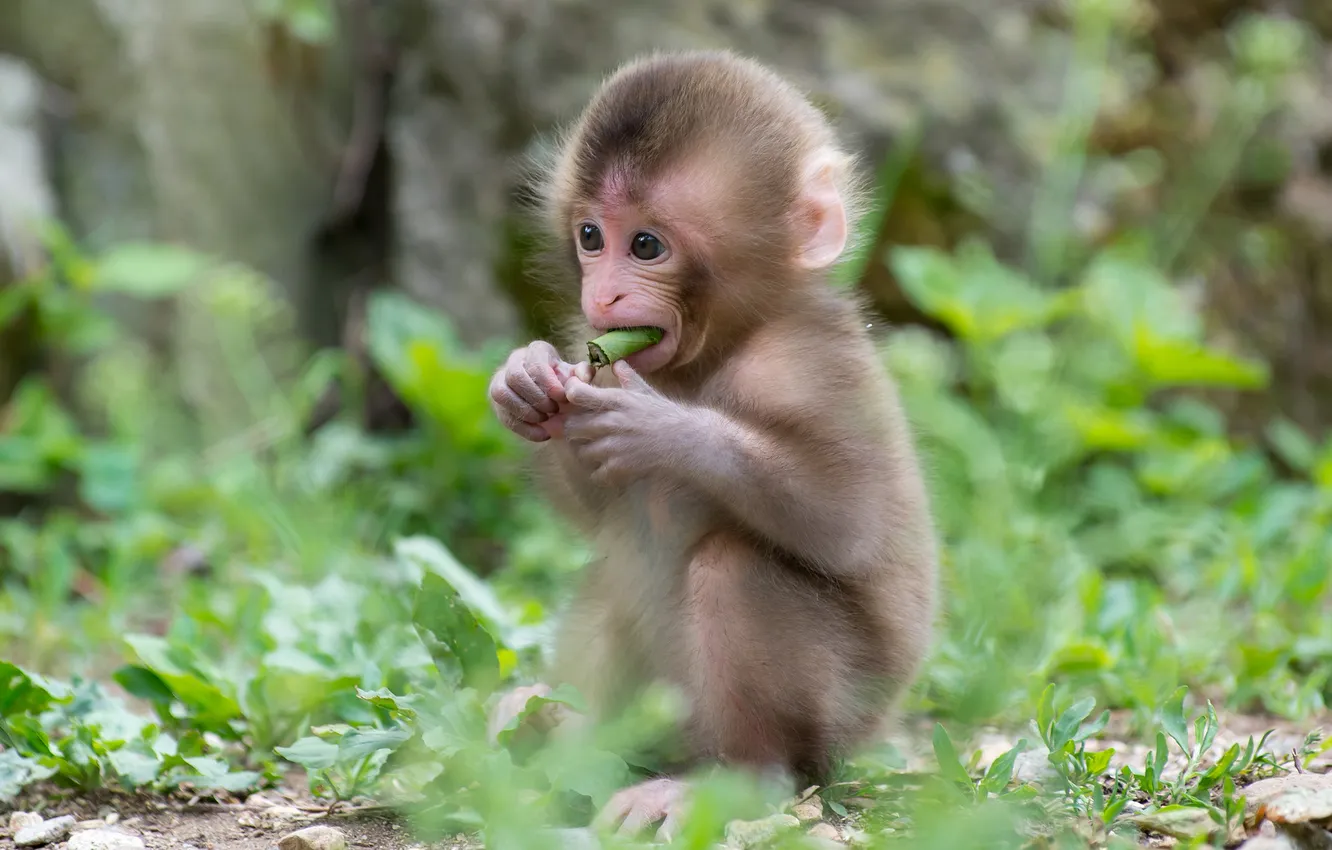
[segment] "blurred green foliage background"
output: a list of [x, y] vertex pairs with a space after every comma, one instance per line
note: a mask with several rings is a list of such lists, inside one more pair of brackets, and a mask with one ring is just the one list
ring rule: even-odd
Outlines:
[[[484, 387], [516, 336], [472, 342], [458, 331], [470, 318], [427, 307], [393, 287], [374, 288], [365, 301], [362, 351], [310, 341], [297, 305], [263, 272], [228, 257], [149, 240], [125, 239], [94, 249], [53, 221], [41, 232], [45, 262], [0, 288], [0, 346], [13, 367], [0, 411], [0, 800], [49, 782], [81, 792], [107, 787], [246, 793], [302, 765], [317, 796], [399, 804], [432, 834], [479, 830], [488, 845], [538, 843], [535, 827], [576, 823], [635, 772], [634, 743], [668, 721], [673, 704], [660, 694], [618, 727], [535, 752], [507, 736], [498, 749], [483, 741], [484, 705], [496, 688], [537, 675], [549, 629], [587, 557], [586, 545], [526, 485], [526, 450], [493, 419]], [[920, 199], [914, 137], [905, 136], [881, 159], [877, 213], [865, 225], [872, 249], [847, 261], [835, 284], [871, 288], [888, 275], [910, 318], [875, 328], [917, 434], [944, 543], [945, 608], [933, 656], [906, 708], [926, 723], [931, 780], [891, 746], [852, 762], [822, 800], [861, 841], [961, 847], [981, 834], [997, 845], [1025, 846], [1033, 829], [1063, 846], [1103, 846], [1106, 826], [1135, 837], [1143, 814], [1186, 807], [1208, 813], [1203, 839], [1236, 818], [1236, 783], [1293, 766], [1291, 756], [1236, 742], [1227, 760], [1206, 755], [1226, 713], [1257, 713], [1314, 727], [1332, 695], [1332, 437], [1271, 401], [1272, 364], [1222, 341], [1187, 284], [1214, 260], [1215, 202], [1232, 183], [1260, 126], [1284, 109], [1288, 79], [1308, 61], [1306, 31], [1290, 19], [1246, 17], [1234, 26], [1220, 119], [1194, 153], [1195, 168], [1153, 176], [1167, 185], [1151, 214], [1092, 239], [1076, 227], [1072, 207], [1090, 163], [1095, 107], [1084, 88], [1104, 67], [1120, 4], [1078, 4], [1081, 43], [1051, 160], [1035, 188], [1023, 252], [999, 251], [981, 229], [947, 245], [887, 244], [879, 237]], [[766, 812], [758, 791], [722, 774], [711, 778], [680, 843], [708, 847], [734, 818]], [[169, 357], [106, 306], [108, 295], [153, 304], [187, 303], [189, 359]], [[1150, 748], [1146, 761], [1124, 769], [1091, 745], [1107, 724], [1112, 709], [1120, 732]], [[980, 765], [963, 742], [985, 725], [1028, 737]], [[385, 386], [410, 417], [410, 427], [374, 428], [361, 413]], [[1013, 773], [1024, 750], [1043, 749], [1054, 778], [1034, 786]], [[314, 40], [324, 20], [298, 4], [283, 13]], [[340, 388], [340, 411], [310, 430], [331, 381]], [[1131, 180], [1149, 167], [1132, 151], [1109, 159]], [[1315, 734], [1295, 759], [1312, 760], [1322, 747]], [[1167, 759], [1183, 759], [1178, 778], [1162, 779]], [[1265, 399], [1257, 425], [1244, 398]]]

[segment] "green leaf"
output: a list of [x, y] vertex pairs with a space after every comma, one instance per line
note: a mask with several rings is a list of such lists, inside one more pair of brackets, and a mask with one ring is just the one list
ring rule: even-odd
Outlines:
[[512, 743], [514, 733], [526, 722], [529, 717], [539, 712], [547, 705], [554, 703], [566, 705], [576, 713], [585, 714], [588, 710], [581, 695], [574, 686], [568, 683], [562, 683], [545, 696], [535, 695], [529, 697], [521, 711], [513, 717], [509, 721], [497, 734], [497, 744], [507, 747]]
[[236, 700], [202, 677], [197, 671], [188, 668], [187, 664], [165, 639], [149, 635], [128, 635], [124, 640], [143, 665], [159, 677], [176, 699], [191, 709], [196, 722], [208, 727], [221, 728], [242, 713]]
[[144, 298], [160, 298], [179, 292], [191, 285], [212, 263], [206, 256], [183, 247], [165, 244], [135, 243], [122, 243], [107, 251], [99, 258], [92, 286], [95, 290], [125, 293]]
[[138, 461], [133, 451], [125, 447], [110, 445], [90, 444], [85, 448], [78, 465], [81, 476], [79, 482], [80, 496], [87, 505], [97, 511], [112, 514], [126, 511], [138, 503]]
[[1065, 308], [1066, 300], [1046, 293], [1021, 274], [998, 262], [989, 246], [975, 240], [963, 242], [953, 257], [935, 248], [898, 246], [890, 254], [889, 264], [903, 290], [917, 307], [944, 323], [962, 339], [982, 344], [992, 342], [1012, 333], [1044, 325]]
[[486, 714], [476, 691], [464, 688], [456, 697], [439, 708], [438, 714], [422, 721], [423, 734], [422, 741], [425, 746], [446, 759], [474, 744], [484, 741], [486, 733]]
[[1085, 763], [1087, 773], [1092, 776], [1098, 776], [1107, 770], [1115, 752], [1114, 748], [1106, 748], [1108, 749], [1087, 753]]
[[68, 686], [50, 680], [7, 662], [0, 661], [0, 717], [6, 718], [17, 715], [34, 715], [45, 711], [52, 703], [69, 701], [73, 693]]
[[1187, 721], [1185, 717], [1183, 703], [1188, 690], [1187, 686], [1181, 686], [1174, 692], [1161, 709], [1161, 723], [1165, 731], [1175, 742], [1185, 754], [1190, 752], [1190, 739]]
[[1016, 745], [993, 761], [987, 770], [979, 785], [981, 791], [987, 794], [997, 794], [1001, 792], [1007, 787], [1011, 780], [1017, 757], [1027, 749], [1028, 743], [1025, 739], [1020, 739]]
[[942, 777], [969, 790], [975, 787], [970, 776], [961, 762], [946, 730], [942, 724], [936, 722], [933, 734], [933, 747]]
[[130, 750], [122, 749], [108, 753], [108, 760], [115, 771], [131, 789], [146, 785], [156, 780], [163, 766], [162, 760], [156, 757]]
[[1052, 752], [1057, 751], [1073, 740], [1075, 732], [1095, 707], [1095, 698], [1087, 697], [1071, 706], [1061, 714], [1055, 724], [1052, 739], [1053, 744], [1050, 748]]
[[172, 691], [158, 675], [143, 666], [127, 665], [117, 670], [113, 677], [130, 695], [157, 704], [170, 703], [174, 698]]
[[195, 782], [196, 786], [202, 789], [219, 789], [234, 793], [245, 791], [257, 787], [263, 778], [261, 773], [254, 771], [234, 771], [215, 777], [210, 777], [206, 784]]
[[1140, 327], [1134, 341], [1134, 353], [1145, 374], [1158, 385], [1171, 387], [1194, 386], [1217, 386], [1241, 389], [1261, 389], [1267, 385], [1269, 378], [1267, 366], [1257, 361], [1243, 360], [1214, 351], [1195, 343], [1154, 338], [1147, 329]]
[[1073, 740], [1080, 743], [1098, 734], [1108, 726], [1110, 715], [1108, 708], [1094, 721], [1086, 724], [1081, 727], [1074, 736]]
[[[1055, 687], [1052, 683], [1043, 690], [1037, 709], [1037, 726], [1043, 737], [1050, 732], [1054, 718], [1054, 697]], [[1047, 747], [1050, 741], [1046, 739]]]
[[477, 620], [450, 583], [432, 572], [423, 578], [413, 612], [413, 621], [424, 644], [442, 673], [456, 664], [461, 670], [464, 685], [489, 694], [499, 682], [500, 674], [497, 648], [493, 639]]
[[34, 287], [23, 282], [16, 282], [0, 286], [0, 329], [4, 329], [19, 315], [35, 302], [36, 291]]
[[339, 751], [339, 746], [312, 736], [297, 739], [290, 747], [274, 747], [276, 753], [286, 760], [304, 767], [308, 770], [325, 770], [336, 764]]
[[1050, 662], [1047, 673], [1054, 677], [1060, 677], [1077, 674], [1095, 673], [1110, 669], [1113, 665], [1113, 659], [1108, 650], [1099, 642], [1092, 640], [1087, 640], [1067, 644], [1059, 649]]
[[1102, 820], [1104, 824], [1110, 824], [1128, 803], [1128, 797], [1126, 796], [1117, 799], [1111, 802], [1107, 805], [1102, 813]]
[[629, 767], [622, 758], [610, 752], [575, 745], [570, 747], [554, 748], [543, 752], [542, 764], [552, 785], [558, 789], [565, 789], [591, 798], [594, 805], [600, 807], [618, 790], [626, 785], [630, 777]]
[[356, 761], [380, 749], [395, 750], [412, 737], [414, 733], [407, 729], [356, 728], [343, 736], [338, 745], [339, 759], [343, 761]]
[[513, 640], [515, 630], [511, 619], [495, 594], [493, 588], [460, 563], [447, 548], [436, 539], [425, 536], [413, 536], [397, 542], [394, 549], [398, 557], [418, 566], [425, 572], [444, 579], [471, 611], [473, 615], [506, 644], [516, 649], [526, 648], [525, 642]]
[[1283, 417], [1279, 417], [1267, 425], [1266, 434], [1269, 442], [1283, 461], [1296, 471], [1307, 473], [1314, 467], [1318, 457], [1318, 450], [1313, 441], [1294, 423]]
[[366, 701], [377, 707], [400, 714], [407, 718], [415, 718], [417, 711], [412, 705], [420, 701], [420, 694], [407, 695], [407, 696], [395, 694], [386, 688], [381, 688], [374, 691], [366, 691], [357, 686], [356, 691], [358, 698]]
[[41, 764], [38, 760], [26, 757], [11, 749], [0, 750], [0, 800], [11, 800], [28, 786], [54, 776], [57, 772], [54, 767]]

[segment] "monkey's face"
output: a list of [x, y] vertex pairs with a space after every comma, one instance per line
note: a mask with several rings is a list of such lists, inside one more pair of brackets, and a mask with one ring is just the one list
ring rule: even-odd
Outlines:
[[689, 274], [688, 248], [682, 231], [626, 202], [604, 202], [589, 204], [583, 215], [575, 217], [572, 235], [581, 268], [581, 306], [587, 322], [599, 332], [646, 325], [659, 328], [664, 332], [661, 341], [626, 358], [631, 367], [645, 374], [671, 364], [682, 348], [682, 339], [686, 332], [683, 294]]

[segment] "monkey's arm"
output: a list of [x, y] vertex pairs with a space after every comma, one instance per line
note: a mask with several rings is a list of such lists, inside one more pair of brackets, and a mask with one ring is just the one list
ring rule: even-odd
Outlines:
[[673, 452], [663, 471], [701, 490], [754, 532], [830, 574], [852, 574], [872, 569], [888, 552], [887, 528], [902, 527], [904, 518], [894, 517], [893, 473], [876, 460], [875, 446], [850, 434], [840, 435], [813, 422], [807, 432], [798, 427], [775, 429], [751, 424], [710, 408], [684, 407], [683, 415], [689, 442]]
[[852, 574], [871, 569], [890, 553], [889, 530], [901, 529], [909, 512], [892, 485], [898, 477], [882, 448], [855, 422], [839, 425], [831, 414], [773, 413], [764, 424], [755, 424], [712, 407], [680, 403], [660, 395], [622, 362], [614, 365], [623, 387], [601, 388], [573, 382], [566, 389], [573, 408], [564, 425], [574, 460], [588, 470], [591, 484], [622, 482], [649, 474], [669, 476], [703, 493], [761, 536], [830, 574]]

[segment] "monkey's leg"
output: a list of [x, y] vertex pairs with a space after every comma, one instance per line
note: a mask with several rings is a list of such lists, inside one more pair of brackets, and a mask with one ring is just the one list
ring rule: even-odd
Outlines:
[[832, 596], [820, 593], [789, 566], [779, 563], [740, 534], [717, 532], [704, 539], [695, 550], [687, 568], [684, 604], [685, 639], [694, 660], [686, 680], [692, 708], [689, 736], [699, 757], [774, 775], [787, 775], [792, 782], [820, 774], [829, 767], [829, 752], [836, 739], [847, 689], [843, 685], [848, 638], [843, 617]]
[[[691, 707], [687, 733], [695, 759], [751, 770], [765, 779], [778, 779], [794, 793], [796, 781], [826, 773], [833, 748], [854, 724], [855, 709], [849, 688], [847, 651], [853, 644], [853, 631], [831, 595], [821, 594], [787, 565], [777, 563], [740, 535], [713, 533], [697, 546], [687, 566], [680, 610], [683, 669], [674, 670], [674, 677], [683, 683]], [[610, 826], [623, 818], [622, 834], [666, 819], [657, 838], [668, 841], [687, 806], [684, 783], [674, 778], [658, 778], [618, 792], [602, 811], [597, 823]]]

